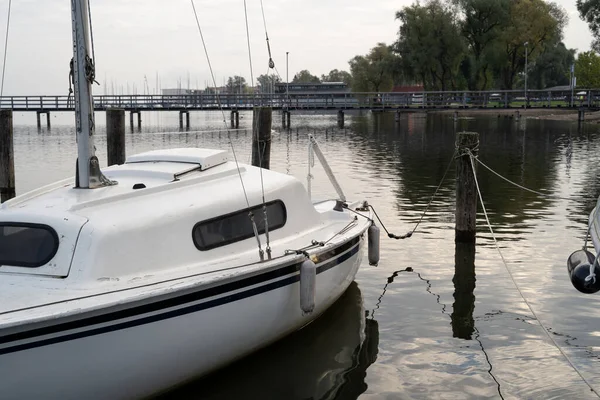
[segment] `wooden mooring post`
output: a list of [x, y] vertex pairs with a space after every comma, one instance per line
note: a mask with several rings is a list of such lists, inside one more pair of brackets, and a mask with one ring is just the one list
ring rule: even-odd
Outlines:
[[36, 112], [37, 126], [38, 129], [41, 129], [41, 114], [45, 114], [46, 116], [47, 128], [50, 129], [51, 125], [50, 117], [50, 113], [51, 112], [42, 110], [43, 111], [38, 111]]
[[474, 172], [472, 166], [469, 152], [476, 156], [479, 142], [479, 134], [472, 132], [459, 132], [456, 138], [457, 157], [456, 174], [456, 216], [455, 241], [464, 243], [475, 242], [476, 236], [476, 219], [478, 196]]
[[344, 126], [344, 112], [343, 110], [339, 110], [337, 114], [337, 123], [339, 128], [343, 128]]
[[14, 156], [13, 151], [13, 115], [12, 110], [5, 109], [0, 111], [0, 203], [7, 201], [15, 196]]
[[108, 166], [117, 164], [120, 165], [125, 163], [126, 156], [125, 143], [125, 109], [109, 108], [106, 112], [107, 146], [107, 164]]
[[272, 124], [272, 108], [268, 107], [255, 107], [253, 110], [253, 124], [252, 147], [252, 165], [261, 168], [270, 169], [271, 130]]
[[239, 128], [239, 118], [240, 120], [239, 114], [239, 110], [232, 110], [230, 116], [231, 124], [231, 128]]

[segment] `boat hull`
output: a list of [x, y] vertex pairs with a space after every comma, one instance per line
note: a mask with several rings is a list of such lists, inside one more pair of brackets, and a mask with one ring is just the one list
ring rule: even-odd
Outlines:
[[148, 396], [220, 368], [273, 342], [311, 322], [337, 300], [353, 281], [361, 261], [365, 240], [361, 234], [345, 244], [343, 249], [317, 265], [316, 306], [312, 314], [304, 316], [300, 308], [300, 290], [298, 266], [283, 266], [278, 273], [269, 272], [263, 279], [256, 277], [240, 278], [236, 285], [230, 283], [220, 292], [210, 288], [212, 296], [186, 294], [180, 297], [191, 300], [178, 304], [170, 298], [162, 309], [148, 308], [148, 312], [129, 316], [121, 310], [115, 313], [119, 318], [87, 319], [94, 323], [78, 327], [74, 321], [63, 325], [70, 329], [61, 332], [41, 331], [42, 335], [14, 337], [21, 340], [0, 344], [0, 385], [3, 399], [43, 398], [80, 399], [106, 398], [125, 399]]

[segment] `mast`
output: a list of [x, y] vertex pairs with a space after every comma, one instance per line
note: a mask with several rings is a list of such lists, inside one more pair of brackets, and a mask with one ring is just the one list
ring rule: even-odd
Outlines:
[[109, 180], [102, 174], [95, 152], [93, 136], [95, 132], [95, 126], [92, 91], [92, 85], [95, 79], [95, 73], [94, 60], [89, 56], [90, 52], [89, 4], [87, 0], [71, 0], [72, 17], [73, 49], [72, 71], [74, 80], [74, 91], [76, 126], [76, 132], [78, 153], [75, 188], [90, 189], [111, 185], [116, 183]]

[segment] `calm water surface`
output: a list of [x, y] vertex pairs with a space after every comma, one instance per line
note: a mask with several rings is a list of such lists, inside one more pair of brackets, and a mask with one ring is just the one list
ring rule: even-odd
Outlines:
[[[506, 177], [536, 191], [570, 198], [557, 200], [521, 191], [479, 167], [478, 173], [483, 197], [502, 252], [517, 283], [538, 316], [536, 320], [513, 283], [497, 251], [482, 214], [478, 215], [477, 248], [454, 245], [454, 168], [451, 172], [413, 238], [398, 242], [383, 237], [380, 266], [371, 268], [365, 260], [354, 284], [325, 315], [301, 331], [221, 371], [162, 395], [163, 399], [498, 399], [596, 398], [540, 326], [545, 326], [582, 375], [600, 390], [600, 296], [581, 296], [568, 281], [565, 264], [569, 254], [583, 245], [587, 218], [600, 192], [598, 155], [600, 151], [600, 126], [590, 125], [579, 129], [571, 123], [529, 119], [520, 121], [496, 116], [454, 121], [447, 115], [409, 115], [396, 124], [392, 115], [347, 115], [345, 129], [336, 128], [335, 115], [293, 115], [291, 132], [280, 131], [273, 139], [271, 168], [307, 180], [307, 134], [315, 134], [349, 198], [369, 198], [391, 232], [403, 235], [415, 226], [443, 175], [454, 150], [455, 131], [475, 131], [481, 134], [480, 159]], [[73, 174], [76, 156], [72, 115], [53, 115], [51, 130], [35, 128], [35, 115], [15, 114], [15, 163], [18, 194]], [[220, 113], [193, 113], [191, 131], [178, 131], [177, 113], [144, 113], [143, 129], [127, 132], [127, 154], [165, 147], [204, 147], [229, 148]], [[251, 114], [242, 114], [241, 129], [231, 134], [238, 159], [249, 162]], [[330, 197], [336, 195], [318, 164], [313, 185], [315, 196]], [[104, 113], [98, 113], [98, 157], [105, 163]]]

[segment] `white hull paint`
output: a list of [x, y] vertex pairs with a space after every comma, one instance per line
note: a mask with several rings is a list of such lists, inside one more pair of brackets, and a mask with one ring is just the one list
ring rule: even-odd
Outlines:
[[[210, 372], [277, 340], [312, 321], [336, 301], [353, 281], [362, 258], [363, 248], [366, 242], [363, 233], [356, 244], [341, 253], [318, 264], [329, 268], [317, 274], [316, 307], [312, 315], [302, 315], [299, 305], [299, 282], [294, 277], [299, 275], [297, 271], [261, 283], [182, 305], [137, 316], [75, 329], [27, 340], [16, 341], [17, 345], [38, 340], [52, 341], [54, 337], [63, 337], [60, 342], [18, 351], [6, 351], [16, 343], [0, 344], [0, 378], [2, 399], [54, 398], [59, 399], [127, 399], [144, 397]], [[163, 318], [159, 315], [208, 302], [225, 303], [182, 315]], [[155, 321], [115, 330], [114, 325], [156, 316]], [[253, 290], [264, 291], [235, 301], [227, 302], [227, 297]], [[76, 335], [91, 329], [101, 333], [80, 338]], [[65, 335], [73, 335], [73, 340], [63, 340]]]

